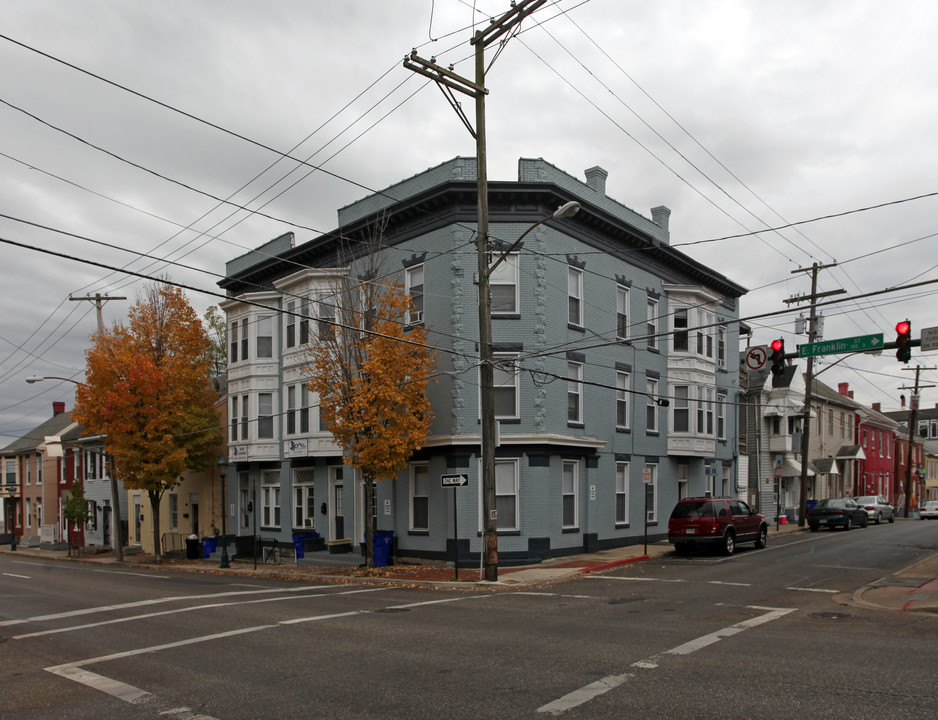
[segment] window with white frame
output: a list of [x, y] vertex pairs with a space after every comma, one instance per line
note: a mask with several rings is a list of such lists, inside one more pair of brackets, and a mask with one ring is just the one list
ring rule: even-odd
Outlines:
[[262, 471], [261, 497], [262, 513], [262, 522], [265, 527], [279, 527], [281, 522], [280, 485], [280, 476], [279, 471]]
[[629, 462], [616, 462], [615, 489], [615, 522], [620, 525], [629, 523]]
[[494, 394], [495, 418], [513, 419], [519, 417], [518, 377], [516, 365], [517, 354], [495, 353], [493, 357]]
[[286, 303], [285, 320], [285, 347], [289, 349], [295, 347], [297, 338], [296, 329], [296, 301], [289, 301]]
[[631, 375], [627, 372], [617, 371], [616, 376], [616, 427], [619, 429], [629, 429], [630, 425], [629, 405], [630, 385]]
[[688, 487], [689, 469], [687, 463], [679, 463], [677, 469], [678, 491], [678, 500], [688, 497]]
[[429, 531], [429, 465], [425, 463], [415, 463], [410, 465], [410, 529], [414, 531]]
[[25, 484], [30, 486], [31, 482], [31, 475], [30, 456], [26, 454], [23, 458], [23, 462], [25, 467]]
[[178, 508], [179, 508], [178, 501], [178, 495], [175, 491], [168, 494], [169, 516], [170, 530], [173, 531], [178, 530], [178, 515], [179, 517]]
[[92, 532], [96, 532], [98, 528], [98, 509], [97, 502], [93, 500], [86, 500], [86, 515], [87, 519], [85, 523], [85, 530]]
[[244, 394], [241, 398], [241, 409], [240, 420], [241, 428], [240, 439], [243, 441], [248, 439], [249, 435], [249, 396]]
[[698, 386], [697, 409], [697, 434], [713, 436], [714, 430], [713, 387]]
[[570, 266], [568, 269], [568, 322], [573, 325], [580, 326], [584, 326], [583, 315], [583, 271], [578, 268]]
[[230, 339], [230, 357], [229, 359], [231, 363], [236, 363], [239, 359], [238, 355], [239, 345], [239, 322], [236, 320], [231, 322]]
[[646, 409], [646, 432], [657, 432], [658, 428], [657, 398], [658, 392], [658, 380], [653, 378], [646, 378], [646, 385], [647, 402]]
[[336, 336], [336, 321], [337, 315], [336, 298], [332, 295], [321, 295], [317, 303], [317, 319], [318, 317], [317, 331], [321, 340], [334, 340]]
[[498, 530], [511, 531], [520, 529], [519, 464], [517, 460], [495, 459], [495, 483], [497, 520], [496, 525]]
[[519, 254], [511, 253], [505, 257], [491, 273], [489, 277], [490, 299], [490, 309], [493, 314], [519, 313]]
[[240, 330], [241, 346], [240, 359], [242, 361], [247, 361], [249, 357], [248, 351], [249, 349], [249, 319], [246, 317], [241, 319], [240, 324], [241, 325]]
[[689, 386], [685, 385], [678, 385], [673, 387], [673, 428], [674, 432], [683, 433], [690, 432], [690, 425]]
[[41, 453], [36, 453], [36, 484], [41, 485], [43, 481], [43, 466], [42, 457]]
[[314, 470], [309, 468], [294, 469], [293, 476], [294, 512], [293, 527], [311, 529], [315, 527], [315, 519], [316, 515], [314, 485]]
[[616, 338], [622, 340], [628, 339], [629, 335], [629, 325], [630, 293], [628, 288], [621, 285], [617, 285], [617, 302], [616, 325]]
[[273, 393], [258, 393], [258, 404], [257, 437], [260, 439], [270, 439], [274, 437], [274, 418]]
[[714, 358], [713, 336], [712, 331], [713, 315], [702, 308], [697, 308], [696, 348], [697, 354], [710, 358]]
[[286, 389], [286, 412], [285, 416], [286, 422], [286, 435], [293, 435], [297, 433], [297, 385], [289, 385]]
[[309, 390], [306, 383], [300, 383], [299, 390], [300, 406], [298, 411], [299, 417], [299, 432], [304, 434], [309, 432], [310, 428], [309, 418], [310, 408]]
[[6, 485], [17, 485], [16, 465], [16, 461], [11, 459], [4, 460], [4, 481]]
[[649, 299], [647, 303], [646, 328], [646, 335], [648, 336], [647, 347], [651, 349], [658, 349], [658, 344], [657, 334], [658, 332], [658, 315], [659, 305], [657, 300]]
[[239, 417], [238, 412], [240, 400], [237, 396], [232, 396], [231, 399], [230, 422], [230, 440], [234, 442], [238, 440]]
[[411, 306], [407, 314], [407, 323], [412, 324], [424, 322], [424, 265], [420, 264], [406, 269], [405, 274], [405, 291], [410, 296]]
[[31, 504], [31, 499], [26, 497], [25, 501], [26, 527], [31, 529], [32, 525]]
[[689, 350], [688, 319], [688, 308], [676, 308], [673, 312], [673, 350], [676, 352], [686, 352]]
[[567, 400], [568, 422], [579, 423], [583, 423], [583, 401], [582, 394], [583, 364], [576, 362], [568, 362], [567, 377], [568, 377], [567, 388]]
[[578, 488], [578, 463], [574, 461], [564, 461], [562, 468], [562, 528], [567, 529], [577, 528], [578, 524], [578, 508], [577, 504]]
[[726, 326], [722, 325], [717, 328], [717, 363], [719, 368], [723, 369], [727, 368], [727, 330]]
[[645, 492], [645, 511], [648, 522], [657, 522], [657, 501], [658, 465], [655, 463], [646, 463], [645, 468], [649, 475], [649, 482], [644, 484]]
[[720, 440], [726, 440], [726, 420], [727, 394], [724, 392], [717, 392], [717, 438]]
[[271, 358], [273, 355], [273, 334], [272, 336], [273, 325], [272, 316], [268, 315], [262, 315], [258, 317], [256, 325], [256, 357], [261, 358]]
[[310, 340], [310, 302], [309, 298], [303, 297], [299, 304], [299, 341], [300, 345], [308, 344]]
[[42, 498], [37, 497], [35, 501], [36, 519], [36, 527], [41, 529], [43, 521], [43, 509]]

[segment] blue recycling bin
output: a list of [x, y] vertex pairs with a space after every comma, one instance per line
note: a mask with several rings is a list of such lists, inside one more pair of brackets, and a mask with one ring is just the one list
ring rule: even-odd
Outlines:
[[217, 538], [213, 537], [203, 537], [202, 540], [203, 553], [203, 557], [207, 559], [215, 552], [217, 545]]
[[295, 555], [296, 559], [301, 559], [305, 558], [305, 540], [308, 535], [301, 535], [295, 534], [291, 536], [295, 550]]
[[376, 531], [373, 535], [373, 567], [386, 567], [389, 562], [390, 555], [393, 538], [393, 532], [386, 532]]

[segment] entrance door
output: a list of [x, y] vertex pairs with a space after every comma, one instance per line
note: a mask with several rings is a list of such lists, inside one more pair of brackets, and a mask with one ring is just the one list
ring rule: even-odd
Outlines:
[[330, 470], [330, 509], [329, 507], [331, 530], [331, 539], [336, 540], [346, 539], [346, 535], [344, 505], [344, 492], [343, 467], [332, 467]]

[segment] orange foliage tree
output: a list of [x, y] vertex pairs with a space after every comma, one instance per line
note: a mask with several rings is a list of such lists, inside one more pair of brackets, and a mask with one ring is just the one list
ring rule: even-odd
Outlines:
[[160, 560], [160, 501], [164, 493], [177, 485], [184, 470], [204, 468], [218, 456], [215, 447], [223, 440], [214, 406], [216, 394], [212, 387], [207, 349], [210, 344], [204, 326], [181, 290], [169, 285], [155, 283], [146, 287], [129, 313], [129, 326], [118, 325], [95, 335], [86, 356], [86, 381], [77, 388], [73, 418], [91, 432], [103, 434], [106, 450], [114, 459], [114, 471], [127, 489], [146, 491], [152, 508], [154, 553]]
[[406, 325], [407, 312], [411, 309], [410, 298], [399, 283], [383, 280], [350, 284], [335, 294], [340, 307], [350, 308], [353, 301], [359, 310], [345, 313], [351, 324], [319, 334], [310, 347], [307, 373], [311, 376], [307, 387], [319, 396], [320, 412], [335, 440], [343, 449], [345, 462], [358, 470], [365, 487], [366, 553], [368, 567], [373, 567], [374, 499], [374, 482], [394, 478], [426, 440], [432, 415], [426, 392], [429, 376], [435, 365], [435, 353], [427, 346], [425, 327]]

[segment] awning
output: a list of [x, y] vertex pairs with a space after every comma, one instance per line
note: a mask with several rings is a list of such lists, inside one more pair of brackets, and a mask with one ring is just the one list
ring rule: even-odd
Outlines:
[[[800, 477], [802, 470], [801, 463], [793, 459], [785, 458], [782, 464], [782, 477]], [[812, 476], [816, 475], [809, 462], [807, 475]]]
[[840, 475], [839, 470], [835, 458], [827, 457], [829, 458], [819, 458], [809, 462], [809, 468], [813, 468], [818, 473], [824, 475]]
[[[763, 409], [763, 417], [781, 416], [782, 417], [803, 417], [804, 404], [785, 398], [777, 398], [767, 402]], [[817, 417], [816, 412], [812, 409], [810, 414], [813, 419]]]
[[865, 454], [861, 446], [857, 445], [848, 445], [840, 448], [836, 456], [836, 459], [847, 460], [851, 460], [866, 459]]

